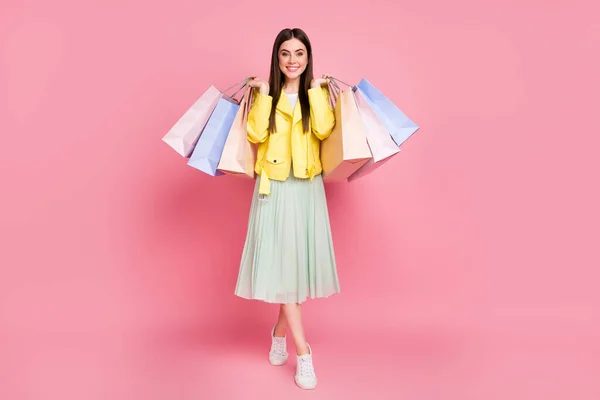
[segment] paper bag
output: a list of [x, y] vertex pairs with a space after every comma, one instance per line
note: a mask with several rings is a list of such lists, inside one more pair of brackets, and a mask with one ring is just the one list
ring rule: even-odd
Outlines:
[[321, 142], [321, 160], [323, 168], [323, 181], [337, 182], [344, 181], [370, 160], [372, 156], [366, 138], [365, 128], [359, 113], [353, 92], [355, 88], [351, 87], [339, 92], [337, 96], [333, 92], [330, 85], [330, 93], [337, 97], [335, 104], [335, 115], [336, 123], [330, 136]]
[[245, 176], [252, 178], [256, 177], [254, 170], [256, 159], [256, 146], [248, 141], [247, 136], [247, 119], [251, 100], [252, 102], [252, 89], [248, 86], [229, 132], [218, 166], [218, 170], [226, 174]]
[[372, 154], [372, 159], [354, 173], [348, 179], [349, 182], [366, 175], [370, 173], [388, 161], [396, 154], [400, 151], [400, 150], [381, 121], [380, 121], [375, 112], [366, 99], [364, 93], [359, 89], [354, 92], [354, 94], [360, 116], [365, 126], [367, 141]]
[[184, 157], [188, 158], [191, 154], [196, 143], [206, 125], [210, 116], [214, 110], [222, 94], [216, 87], [210, 86], [192, 105], [178, 120], [162, 139], [166, 143], [179, 154]]
[[398, 146], [400, 146], [415, 132], [420, 128], [401, 110], [367, 80], [363, 79], [357, 86], [362, 92], [369, 103]]
[[240, 108], [239, 101], [233, 98], [223, 96], [219, 101], [209, 120], [192, 153], [187, 164], [188, 165], [212, 176], [218, 176], [223, 174], [217, 169], [230, 130], [232, 126], [237, 113]]

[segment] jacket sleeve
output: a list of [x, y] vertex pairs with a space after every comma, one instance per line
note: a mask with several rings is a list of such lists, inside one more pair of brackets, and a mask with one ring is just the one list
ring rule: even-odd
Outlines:
[[329, 94], [328, 89], [322, 87], [320, 88], [311, 88], [308, 92], [310, 107], [311, 128], [313, 133], [321, 140], [326, 139], [331, 133], [335, 124], [335, 114], [330, 105], [329, 104]]
[[260, 143], [265, 142], [268, 136], [269, 119], [272, 106], [272, 97], [268, 95], [264, 95], [256, 92], [253, 103], [248, 115], [247, 126], [247, 136], [249, 141], [253, 143]]

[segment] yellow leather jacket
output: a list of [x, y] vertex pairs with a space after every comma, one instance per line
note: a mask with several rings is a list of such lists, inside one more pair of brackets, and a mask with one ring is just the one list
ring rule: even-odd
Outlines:
[[250, 142], [258, 144], [255, 172], [261, 176], [259, 194], [270, 195], [270, 179], [284, 181], [289, 177], [291, 166], [295, 177], [312, 179], [323, 171], [320, 159], [320, 142], [330, 135], [335, 124], [335, 115], [329, 104], [329, 92], [325, 87], [309, 89], [308, 94], [310, 109], [310, 130], [305, 133], [302, 127], [302, 113], [299, 103], [293, 111], [289, 101], [283, 89], [276, 108], [276, 132], [268, 133], [269, 119], [272, 106], [272, 96], [260, 94], [255, 90], [253, 103], [249, 112], [247, 124], [248, 138]]

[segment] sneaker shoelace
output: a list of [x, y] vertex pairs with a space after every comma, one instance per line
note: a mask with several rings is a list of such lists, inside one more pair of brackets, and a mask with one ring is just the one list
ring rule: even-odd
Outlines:
[[300, 375], [306, 377], [314, 377], [315, 375], [314, 369], [312, 364], [312, 360], [311, 356], [306, 358], [301, 358], [299, 359], [300, 371]]
[[273, 341], [271, 350], [271, 354], [284, 357], [286, 354], [286, 345], [285, 338], [281, 337], [273, 337]]

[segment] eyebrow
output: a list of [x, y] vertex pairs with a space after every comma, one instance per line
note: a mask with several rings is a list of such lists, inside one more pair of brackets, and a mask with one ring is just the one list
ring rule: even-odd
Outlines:
[[[290, 52], [290, 50], [286, 49], [281, 49], [280, 52], [281, 52], [285, 51]], [[297, 50], [296, 51], [296, 52], [305, 51], [304, 49], [299, 49]]]

